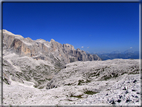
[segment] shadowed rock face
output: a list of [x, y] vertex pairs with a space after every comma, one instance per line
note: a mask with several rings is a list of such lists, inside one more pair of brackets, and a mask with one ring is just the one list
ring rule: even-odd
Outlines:
[[71, 62], [80, 61], [85, 61], [102, 60], [96, 55], [87, 54], [86, 52], [79, 49], [75, 50], [73, 46], [69, 44], [63, 44], [63, 45], [59, 43], [52, 39], [51, 40], [50, 42], [43, 40], [44, 39], [33, 40], [29, 38], [23, 38], [23, 37], [19, 35], [15, 35], [10, 32], [6, 30], [3, 30], [3, 49], [5, 49], [9, 51], [11, 51], [21, 56], [28, 56], [38, 60], [40, 59], [42, 60], [46, 60], [50, 61], [54, 64], [60, 63], [60, 65], [63, 65]]

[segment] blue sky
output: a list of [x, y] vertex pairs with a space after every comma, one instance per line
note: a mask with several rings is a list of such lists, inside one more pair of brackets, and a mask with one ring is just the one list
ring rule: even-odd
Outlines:
[[49, 41], [52, 39], [62, 44], [66, 44], [67, 43], [73, 45], [75, 49], [79, 48], [82, 50], [87, 51], [92, 53], [97, 52], [103, 52], [120, 51], [124, 51], [130, 49], [139, 50], [139, 3], [3, 3], [3, 28], [15, 34], [19, 34], [26, 38], [29, 37], [34, 40], [39, 39], [46, 39], [44, 40]]

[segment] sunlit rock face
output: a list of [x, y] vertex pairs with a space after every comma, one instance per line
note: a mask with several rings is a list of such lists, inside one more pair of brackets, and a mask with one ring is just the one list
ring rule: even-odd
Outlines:
[[[52, 79], [53, 75], [57, 72], [63, 68], [65, 68], [65, 64], [76, 61], [85, 61], [102, 60], [96, 55], [93, 60], [93, 55], [89, 54], [87, 54], [79, 49], [75, 50], [73, 46], [69, 44], [63, 44], [63, 45], [57, 42], [53, 39], [49, 42], [42, 39], [33, 40], [30, 38], [25, 38], [20, 35], [16, 35], [6, 30], [2, 30], [3, 34], [3, 60], [3, 64], [4, 68], [3, 71], [4, 75], [4, 79], [6, 83], [10, 84], [10, 79], [23, 83], [23, 80], [33, 81], [36, 87], [40, 87], [49, 80]], [[47, 85], [43, 86], [46, 87], [46, 86]]]
[[42, 39], [34, 40], [30, 39], [29, 37], [27, 38], [23, 38], [22, 36], [18, 35], [16, 35], [6, 30], [3, 30], [3, 43], [4, 49], [6, 49], [10, 51], [14, 52], [19, 55], [23, 56], [27, 56], [32, 57], [35, 59], [39, 60], [40, 59], [45, 60], [49, 60], [54, 63], [59, 63], [64, 64], [76, 61], [85, 61], [102, 60], [96, 55], [86, 54], [86, 52], [79, 49], [75, 50], [73, 46], [69, 44], [63, 44], [63, 45], [57, 42], [53, 39], [49, 42]]

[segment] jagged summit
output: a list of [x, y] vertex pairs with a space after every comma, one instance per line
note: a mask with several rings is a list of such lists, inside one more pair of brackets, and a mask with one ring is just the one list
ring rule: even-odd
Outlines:
[[55, 40], [53, 39], [51, 39], [50, 42], [55, 42]]
[[47, 41], [43, 39], [38, 39], [34, 41], [38, 42], [43, 43]]
[[16, 34], [16, 35], [11, 32], [4, 29], [2, 30], [4, 34], [12, 35], [16, 37], [25, 38], [23, 36]]
[[50, 42], [46, 41], [43, 39], [32, 40], [31, 38], [23, 38], [23, 37], [18, 35], [14, 35], [14, 34], [6, 30], [3, 30], [3, 37], [4, 49], [8, 50], [22, 56], [28, 56], [34, 58], [38, 60], [40, 59], [42, 60], [46, 60], [50, 61], [55, 64], [60, 63], [61, 65], [64, 64], [76, 61], [85, 61], [102, 60], [96, 55], [94, 56], [90, 54], [89, 55], [84, 52], [85, 51], [80, 51], [80, 49], [75, 50], [73, 45], [67, 44], [63, 44], [63, 45], [57, 42], [53, 39], [52, 38]]
[[7, 29], [2, 29], [4, 30], [0, 30], [4, 32], [2, 33], [5, 33], [11, 35], [16, 35], [11, 32], [6, 30]]
[[70, 50], [75, 50], [73, 45], [67, 44], [63, 44], [63, 47]]
[[78, 51], [81, 51], [81, 49], [77, 48]]

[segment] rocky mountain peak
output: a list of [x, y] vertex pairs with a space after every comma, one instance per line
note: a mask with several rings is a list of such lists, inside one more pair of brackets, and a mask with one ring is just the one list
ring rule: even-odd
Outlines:
[[[24, 38], [21, 36], [13, 35], [15, 34], [8, 32], [10, 31], [4, 30], [3, 35], [3, 39], [4, 49], [8, 50], [15, 53], [19, 55], [32, 57], [33, 58], [39, 60], [47, 60], [57, 65], [67, 64], [68, 63], [76, 61], [85, 61], [102, 60], [96, 55], [89, 55], [85, 53], [87, 52], [82, 51], [79, 49], [75, 50], [73, 45], [67, 44], [63, 44], [63, 45], [57, 42], [53, 39], [49, 42], [43, 39], [32, 40], [32, 39], [28, 37], [29, 38]], [[22, 37], [22, 40], [21, 38]]]
[[81, 49], [77, 48], [77, 51], [81, 51]]
[[11, 32], [4, 29], [3, 31], [2, 29], [3, 33], [3, 34], [10, 35], [20, 39], [20, 38], [24, 38], [24, 37], [20, 35], [16, 35]]
[[34, 41], [30, 38], [28, 37], [24, 39], [28, 41], [30, 42]]
[[3, 33], [11, 35], [15, 35], [13, 33], [4, 29], [3, 30], [2, 29]]
[[55, 42], [55, 40], [53, 39], [51, 39], [50, 42]]
[[63, 44], [63, 47], [70, 50], [75, 50], [73, 45], [67, 44]]
[[41, 39], [37, 39], [36, 42], [45, 43], [46, 41], [47, 40]]

